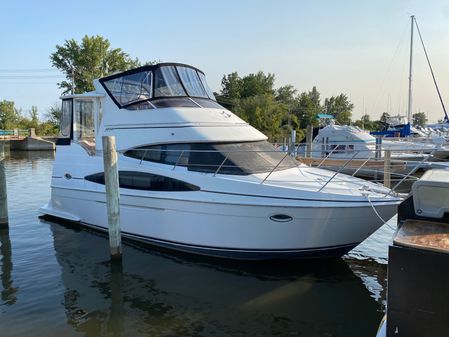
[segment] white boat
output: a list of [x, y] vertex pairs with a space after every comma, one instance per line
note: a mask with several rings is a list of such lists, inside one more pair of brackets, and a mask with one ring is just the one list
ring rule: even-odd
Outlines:
[[61, 134], [58, 141], [51, 186], [51, 201], [40, 210], [44, 214], [73, 221], [101, 230], [108, 230], [101, 140], [104, 135], [115, 135], [119, 161], [121, 227], [123, 236], [172, 249], [213, 256], [246, 259], [294, 258], [309, 256], [339, 256], [352, 249], [372, 233], [396, 213], [400, 198], [387, 189], [372, 183], [345, 175], [301, 165], [289, 156], [274, 149], [267, 141], [267, 137], [218, 104], [206, 82], [204, 73], [189, 65], [164, 63], [139, 68], [94, 81], [95, 91], [83, 94], [62, 96]]

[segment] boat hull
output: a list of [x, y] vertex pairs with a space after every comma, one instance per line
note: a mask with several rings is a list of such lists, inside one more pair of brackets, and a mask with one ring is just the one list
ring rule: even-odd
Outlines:
[[[227, 200], [218, 201], [211, 198], [208, 202], [187, 200], [169, 199], [163, 196], [138, 196], [121, 193], [120, 199], [121, 227], [123, 236], [162, 247], [192, 253], [226, 258], [255, 260], [315, 257], [330, 257], [341, 256], [353, 248], [379, 228], [384, 222], [375, 214], [372, 205], [383, 219], [387, 220], [396, 213], [397, 202], [388, 202], [372, 204], [368, 202], [343, 203], [303, 200], [289, 201], [287, 206], [270, 205], [270, 200], [257, 200], [257, 204], [245, 203], [232, 196], [226, 196]], [[53, 187], [51, 202], [41, 209], [42, 213], [76, 222], [103, 231], [107, 231], [107, 216], [105, 194], [97, 191]], [[276, 220], [277, 215], [284, 216]]]

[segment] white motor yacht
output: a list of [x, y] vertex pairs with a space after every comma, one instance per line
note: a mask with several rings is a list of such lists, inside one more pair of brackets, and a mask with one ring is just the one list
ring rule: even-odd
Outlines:
[[360, 179], [300, 164], [288, 155], [274, 149], [267, 141], [266, 136], [217, 103], [202, 71], [184, 64], [164, 63], [138, 68], [94, 81], [95, 92], [62, 96], [61, 134], [58, 140], [51, 186], [51, 201], [40, 210], [44, 214], [69, 220], [101, 230], [108, 230], [101, 136], [115, 135], [117, 145], [120, 192], [121, 227], [123, 236], [171, 249], [220, 257], [243, 259], [261, 259], [333, 256], [342, 255], [365, 239], [396, 213], [400, 198], [388, 189]]

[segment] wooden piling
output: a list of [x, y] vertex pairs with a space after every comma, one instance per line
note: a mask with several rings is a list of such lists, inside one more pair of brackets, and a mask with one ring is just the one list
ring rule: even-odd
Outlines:
[[7, 191], [6, 180], [4, 160], [5, 159], [4, 146], [5, 142], [0, 141], [0, 228], [8, 228], [8, 218], [7, 195]]
[[293, 129], [291, 132], [291, 140], [289, 152], [292, 156], [296, 155], [296, 130]]
[[384, 153], [384, 186], [388, 188], [391, 188], [391, 150], [385, 150]]
[[312, 151], [313, 133], [313, 126], [309, 124], [308, 126], [307, 124], [306, 135], [306, 157], [312, 157]]
[[121, 240], [120, 217], [120, 205], [119, 182], [116, 147], [115, 142], [115, 136], [102, 136], [103, 149], [104, 171], [106, 194], [106, 200], [108, 217], [109, 231], [109, 237], [111, 260], [121, 259], [122, 255]]

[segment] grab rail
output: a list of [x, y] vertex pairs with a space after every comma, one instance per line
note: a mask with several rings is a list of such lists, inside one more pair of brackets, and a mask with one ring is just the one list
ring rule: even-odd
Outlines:
[[[237, 150], [229, 151], [177, 149], [162, 149], [140, 148], [132, 151], [142, 151], [142, 156], [138, 156], [139, 163], [152, 160], [146, 159], [148, 152], [155, 151], [159, 152], [160, 159], [165, 152], [164, 158], [171, 152], [170, 158], [173, 170], [180, 166], [189, 168], [204, 173], [211, 173], [214, 177], [220, 174], [266, 174], [260, 178], [260, 184], [267, 183], [275, 171], [296, 167], [301, 172], [305, 174], [308, 167], [301, 161], [301, 157], [290, 157], [288, 151], [268, 150]], [[363, 174], [371, 175], [373, 182], [381, 182], [376, 178], [376, 174], [383, 173], [388, 165], [380, 165], [383, 161], [373, 160], [373, 150], [352, 150], [351, 158], [339, 158], [335, 147], [318, 163], [317, 167], [331, 169], [335, 172], [330, 176], [315, 176], [314, 181], [321, 183], [317, 192], [322, 191], [332, 183], [339, 183], [348, 181], [342, 173], [344, 172], [353, 176], [359, 175], [363, 169]], [[421, 154], [424, 151], [408, 150], [389, 150], [393, 153], [412, 153], [418, 158], [424, 157], [418, 161], [411, 161], [397, 157], [389, 162], [388, 168], [392, 177], [391, 181], [395, 183], [394, 187], [385, 194], [390, 195], [395, 192], [406, 181], [418, 179], [414, 175], [418, 169], [432, 157], [437, 149], [425, 155]], [[236, 158], [246, 158], [244, 157], [229, 157], [234, 153], [256, 153], [261, 155], [256, 158], [260, 166], [245, 172], [245, 166], [240, 166], [232, 161]], [[190, 153], [200, 153], [204, 155], [218, 153], [224, 158], [217, 164], [205, 162], [189, 163]], [[275, 153], [279, 155], [274, 161], [272, 156], [264, 156], [263, 153]], [[364, 160], [355, 166], [349, 166], [359, 157]], [[312, 158], [321, 158], [313, 155], [322, 151], [312, 151]], [[283, 165], [287, 156], [292, 163]], [[161, 159], [153, 162], [165, 164], [169, 164]], [[379, 167], [377, 165], [367, 166], [370, 161], [374, 163], [379, 162]], [[229, 170], [225, 173], [221, 173], [225, 167]], [[305, 181], [295, 180], [297, 182], [310, 182], [310, 179]], [[331, 161], [337, 159], [338, 165]], [[242, 170], [235, 173], [234, 168]], [[283, 180], [275, 178], [276, 183]], [[367, 158], [363, 153], [368, 151]], [[182, 159], [187, 157], [187, 161]]]

